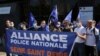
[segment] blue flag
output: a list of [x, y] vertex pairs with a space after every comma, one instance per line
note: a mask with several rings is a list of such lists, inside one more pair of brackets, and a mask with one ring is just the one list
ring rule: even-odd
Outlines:
[[29, 27], [32, 27], [35, 22], [36, 24], [36, 22], [35, 18], [31, 12], [29, 14]]
[[53, 10], [50, 15], [49, 17], [49, 21], [53, 22], [54, 23], [58, 22], [58, 15], [57, 6], [54, 6]]
[[72, 14], [72, 9], [65, 18], [64, 20], [66, 20], [70, 22], [71, 22]]

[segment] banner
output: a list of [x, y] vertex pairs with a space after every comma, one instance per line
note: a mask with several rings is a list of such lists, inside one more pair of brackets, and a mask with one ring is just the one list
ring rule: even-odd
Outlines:
[[10, 53], [17, 54], [25, 56], [69, 56], [70, 52], [76, 36], [76, 34], [71, 32], [58, 32], [60, 33], [56, 32], [41, 32], [35, 31], [37, 32], [32, 31], [28, 31], [14, 30], [7, 30], [6, 33], [6, 37], [7, 35], [6, 39], [7, 45], [6, 43], [7, 48], [7, 52]]

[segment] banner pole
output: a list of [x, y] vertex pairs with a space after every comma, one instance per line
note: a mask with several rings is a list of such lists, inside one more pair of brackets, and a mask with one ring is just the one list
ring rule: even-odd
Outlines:
[[71, 50], [69, 54], [69, 56], [71, 56], [72, 52], [74, 48], [75, 43], [75, 39], [74, 42], [72, 46]]

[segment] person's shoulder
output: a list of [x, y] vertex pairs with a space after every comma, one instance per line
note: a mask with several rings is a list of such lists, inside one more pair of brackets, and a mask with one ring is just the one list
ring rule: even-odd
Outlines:
[[85, 29], [87, 28], [83, 26], [82, 28]]
[[79, 28], [77, 26], [74, 30], [75, 33]]
[[82, 25], [81, 30], [82, 32], [86, 32], [86, 28], [83, 26]]

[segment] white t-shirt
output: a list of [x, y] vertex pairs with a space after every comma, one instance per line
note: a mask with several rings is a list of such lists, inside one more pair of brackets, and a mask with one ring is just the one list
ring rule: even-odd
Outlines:
[[[80, 34], [86, 34], [86, 28], [85, 28], [83, 26], [75, 28], [74, 32], [78, 32]], [[85, 40], [77, 36], [75, 40], [76, 43], [84, 43], [85, 41]]]
[[[93, 32], [93, 28], [89, 29], [87, 28], [86, 32], [87, 31], [86, 43], [84, 43], [88, 46], [96, 46], [96, 40]], [[95, 29], [95, 34], [98, 35], [99, 35], [99, 31], [96, 27]]]

